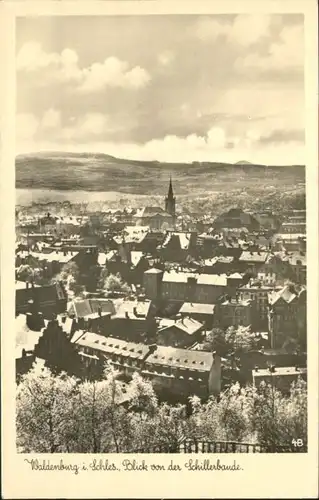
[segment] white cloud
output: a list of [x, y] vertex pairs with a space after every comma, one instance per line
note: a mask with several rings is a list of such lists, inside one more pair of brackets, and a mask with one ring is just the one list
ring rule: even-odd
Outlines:
[[[130, 159], [167, 161], [168, 162], [216, 161], [225, 162], [235, 162], [241, 159], [257, 163], [282, 164], [304, 163], [304, 144], [293, 139], [288, 143], [282, 142], [277, 144], [260, 142], [260, 138], [272, 133], [278, 121], [270, 122], [268, 127], [260, 129], [252, 123], [249, 128], [245, 128], [236, 133], [219, 126], [212, 126], [205, 135], [191, 134], [185, 137], [170, 135], [141, 144], [127, 143], [112, 143], [107, 140], [108, 134], [114, 126], [109, 117], [100, 113], [88, 113], [76, 119], [70, 119], [66, 126], [61, 127], [59, 111], [50, 109], [44, 113], [41, 121], [31, 114], [18, 115], [17, 124], [17, 153], [24, 153], [45, 150], [62, 150], [78, 152], [99, 152]], [[50, 135], [46, 134], [50, 129]]]
[[103, 63], [94, 63], [91, 67], [83, 69], [83, 80], [78, 90], [82, 92], [92, 92], [100, 90], [108, 86], [112, 87], [133, 88], [137, 88], [145, 86], [150, 80], [150, 76], [146, 70], [138, 66], [130, 69], [128, 63], [120, 60], [114, 56], [106, 59]]
[[39, 69], [45, 68], [51, 64], [57, 63], [59, 58], [58, 54], [54, 53], [48, 54], [44, 52], [40, 43], [34, 41], [30, 41], [25, 43], [21, 48], [17, 56], [17, 69], [20, 70], [33, 71]]
[[128, 86], [132, 88], [141, 88], [145, 86], [150, 82], [151, 78], [149, 73], [143, 68], [139, 66], [136, 66], [126, 73], [125, 72], [124, 79], [124, 85], [121, 86], [127, 87]]
[[31, 73], [41, 70], [45, 70], [45, 73], [41, 73], [41, 78], [38, 79], [39, 83], [45, 82], [49, 79], [60, 81], [68, 81], [79, 80], [81, 77], [81, 71], [78, 66], [78, 55], [74, 50], [67, 48], [60, 53], [53, 52], [49, 53], [44, 51], [40, 43], [33, 41], [25, 43], [21, 48], [17, 56], [17, 70]]
[[116, 87], [136, 89], [143, 87], [148, 84], [151, 79], [150, 74], [143, 68], [139, 66], [130, 67], [128, 63], [115, 57], [109, 57], [102, 63], [96, 62], [89, 66], [81, 69], [78, 64], [79, 59], [77, 53], [72, 49], [67, 48], [60, 53], [46, 53], [38, 42], [27, 42], [21, 48], [17, 56], [17, 70], [27, 72], [34, 72], [45, 69], [45, 71], [36, 82], [39, 85], [55, 82], [72, 82], [76, 84], [75, 90], [88, 93], [98, 91], [106, 87]]
[[251, 53], [244, 57], [238, 58], [235, 64], [236, 70], [241, 72], [250, 69], [256, 70], [262, 72], [274, 70], [284, 71], [288, 68], [293, 68], [302, 70], [304, 63], [304, 55], [303, 28], [300, 26], [287, 26], [281, 31], [280, 40], [271, 44], [266, 55], [261, 55], [257, 53]]
[[16, 124], [16, 134], [17, 142], [29, 140], [33, 139], [38, 129], [39, 122], [35, 116], [31, 113], [22, 113], [17, 115]]
[[219, 36], [224, 36], [228, 42], [247, 47], [257, 42], [264, 36], [269, 36], [270, 20], [270, 16], [265, 14], [257, 15], [246, 15], [242, 14], [235, 17], [234, 21], [232, 23], [228, 23], [217, 20], [212, 17], [206, 17], [197, 21], [195, 28], [195, 36], [205, 42], [216, 40]]
[[238, 15], [235, 20], [228, 35], [230, 41], [234, 42], [247, 47], [259, 41], [262, 37], [269, 36], [270, 23], [271, 19], [269, 15], [263, 14], [258, 15]]
[[71, 119], [68, 124], [59, 131], [57, 138], [61, 138], [63, 141], [68, 140], [72, 140], [76, 142], [87, 140], [94, 140], [94, 138], [106, 133], [110, 130], [110, 123], [107, 117], [101, 113], [86, 113], [86, 114], [76, 119]]
[[167, 66], [171, 64], [175, 58], [175, 55], [173, 51], [168, 50], [163, 52], [158, 55], [158, 62], [163, 66]]
[[45, 112], [41, 121], [41, 127], [43, 128], [50, 129], [59, 127], [61, 124], [61, 112], [55, 109], [51, 108]]

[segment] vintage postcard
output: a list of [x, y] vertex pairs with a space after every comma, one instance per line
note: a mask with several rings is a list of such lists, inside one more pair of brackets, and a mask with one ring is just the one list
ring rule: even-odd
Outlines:
[[318, 231], [317, 6], [315, 1], [180, 1], [14, 2], [1, 2], [2, 109], [1, 136], [1, 278], [3, 498], [315, 498], [318, 492]]

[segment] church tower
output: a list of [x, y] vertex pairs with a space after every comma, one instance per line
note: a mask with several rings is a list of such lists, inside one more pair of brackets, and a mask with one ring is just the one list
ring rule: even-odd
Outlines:
[[168, 194], [166, 198], [165, 199], [165, 211], [169, 213], [173, 218], [175, 222], [175, 218], [176, 215], [175, 210], [175, 198], [173, 193], [172, 180], [170, 176], [170, 181], [169, 185]]

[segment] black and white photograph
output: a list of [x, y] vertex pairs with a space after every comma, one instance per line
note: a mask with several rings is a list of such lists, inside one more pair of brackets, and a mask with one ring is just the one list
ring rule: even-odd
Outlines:
[[16, 451], [25, 454], [194, 454], [259, 453], [308, 453], [307, 338], [307, 263], [305, 37], [304, 15], [300, 13], [233, 13], [225, 14], [22, 16], [16, 19], [15, 42], [16, 99], [15, 168], [15, 289]]

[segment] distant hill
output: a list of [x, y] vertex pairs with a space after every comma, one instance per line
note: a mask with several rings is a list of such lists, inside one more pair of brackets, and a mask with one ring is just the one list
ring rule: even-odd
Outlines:
[[239, 161], [234, 164], [236, 165], [251, 165], [251, 162], [250, 162], [243, 160], [241, 161]]
[[248, 162], [240, 162], [233, 164], [209, 162], [175, 163], [163, 163], [156, 161], [145, 161], [121, 159], [106, 154], [53, 152], [43, 152], [16, 156], [16, 187], [23, 189], [78, 190], [91, 191], [110, 191], [134, 194], [157, 194], [162, 195], [166, 192], [170, 175], [172, 175], [174, 189], [177, 194], [184, 194], [200, 192], [204, 193], [237, 189], [253, 189], [257, 184], [261, 187], [282, 186], [293, 186], [305, 182], [305, 166], [275, 166], [255, 165]]

